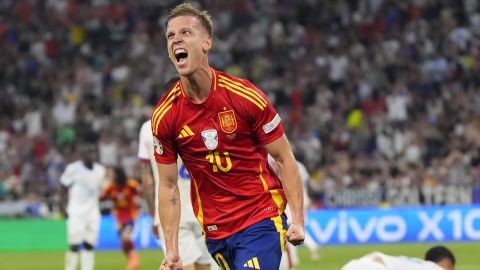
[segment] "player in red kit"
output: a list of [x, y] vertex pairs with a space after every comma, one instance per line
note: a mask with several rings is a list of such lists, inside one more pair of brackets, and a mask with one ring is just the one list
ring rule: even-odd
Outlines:
[[121, 240], [122, 249], [128, 259], [127, 269], [132, 270], [137, 268], [139, 264], [138, 255], [133, 251], [134, 247], [133, 241], [131, 239], [131, 234], [134, 224], [134, 222], [138, 215], [139, 201], [139, 186], [135, 179], [128, 179], [123, 169], [119, 167], [109, 168], [108, 177], [113, 180], [105, 189], [101, 197], [102, 200], [111, 200], [113, 203], [113, 213], [117, 222], [118, 230]]
[[[212, 256], [223, 269], [278, 269], [286, 239], [295, 245], [304, 241], [303, 191], [298, 168], [279, 116], [262, 91], [249, 82], [215, 70], [208, 65], [208, 53], [212, 46], [213, 29], [210, 17], [206, 11], [200, 11], [188, 4], [182, 4], [172, 9], [168, 17], [166, 35], [169, 56], [181, 78], [160, 100], [152, 115], [152, 131], [154, 136], [155, 154], [160, 177], [158, 210], [166, 244], [166, 255], [159, 269], [181, 269], [178, 246], [178, 237], [180, 210], [177, 180], [177, 154], [181, 157], [191, 177], [191, 194], [193, 210], [205, 233], [207, 246]], [[271, 155], [279, 165], [282, 182], [268, 164], [267, 154]], [[284, 212], [287, 200], [292, 210], [292, 224], [287, 228]]]

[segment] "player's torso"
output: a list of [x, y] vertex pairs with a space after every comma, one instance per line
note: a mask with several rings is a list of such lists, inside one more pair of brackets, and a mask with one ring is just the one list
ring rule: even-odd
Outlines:
[[263, 219], [275, 216], [283, 212], [285, 201], [285, 196], [279, 180], [267, 162], [267, 153], [263, 145], [271, 142], [283, 135], [283, 128], [280, 124], [280, 118], [263, 93], [249, 82], [212, 70], [212, 88], [204, 102], [196, 105], [188, 98], [179, 81], [163, 96], [152, 115], [152, 128], [154, 136], [155, 154], [157, 162], [168, 164], [176, 161], [176, 153], [179, 154], [191, 176], [191, 193], [193, 209], [199, 221], [203, 226], [210, 239], [221, 239]]
[[120, 186], [114, 185], [111, 192], [111, 196], [112, 200], [114, 203], [114, 207], [117, 209], [132, 209], [136, 206], [135, 205], [134, 199], [137, 193], [134, 187], [133, 187], [129, 185]]
[[87, 168], [82, 162], [78, 162], [75, 166], [74, 180], [72, 185], [69, 191], [69, 212], [77, 212], [88, 211], [91, 209], [98, 210], [98, 202], [101, 182], [104, 176], [104, 167], [98, 164], [94, 164], [92, 168]]
[[[244, 184], [248, 184], [248, 179], [253, 180], [253, 189], [262, 189], [259, 176], [260, 165], [265, 166], [265, 150], [261, 149], [259, 145], [251, 131], [249, 121], [242, 110], [241, 102], [237, 97], [230, 95], [224, 89], [217, 89], [204, 104], [194, 104], [183, 100], [175, 109], [176, 121], [172, 128], [175, 139], [176, 147], [184, 163], [198, 184], [203, 184], [201, 176], [207, 176], [213, 183], [212, 192], [225, 189], [236, 190], [240, 193], [246, 189], [237, 187], [239, 179]], [[219, 184], [225, 188], [218, 188]]]
[[129, 179], [127, 183], [123, 186], [119, 186], [113, 183], [109, 190], [109, 195], [113, 201], [114, 207], [114, 214], [116, 215], [119, 222], [126, 222], [135, 219], [138, 213], [136, 198], [138, 194], [137, 186], [133, 181]]
[[[244, 95], [254, 96], [253, 101], [258, 102], [253, 90], [246, 90], [239, 86], [236, 92], [223, 88], [219, 83], [204, 103], [200, 104], [193, 104], [186, 96], [181, 96], [175, 101], [162, 123], [164, 130], [168, 130], [176, 149], [189, 172], [192, 180], [193, 206], [195, 212], [201, 223], [205, 225], [206, 229], [213, 238], [224, 236], [221, 231], [234, 231], [242, 226], [246, 226], [267, 217], [278, 215], [279, 208], [283, 209], [283, 193], [281, 185], [268, 164], [266, 149], [259, 143], [252, 126], [256, 120], [250, 111], [252, 106], [246, 106], [246, 101]], [[199, 208], [209, 209], [204, 212]], [[233, 224], [233, 220], [240, 223]]]
[[103, 172], [100, 166], [96, 164], [94, 164], [93, 168], [88, 168], [82, 164], [78, 164], [75, 175], [75, 180], [73, 186], [73, 195], [86, 199], [96, 198], [98, 197], [100, 185], [103, 178]]

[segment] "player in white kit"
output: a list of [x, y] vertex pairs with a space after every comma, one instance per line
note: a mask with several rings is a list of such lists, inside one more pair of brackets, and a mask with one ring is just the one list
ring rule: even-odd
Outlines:
[[[204, 238], [202, 234], [202, 230], [195, 217], [191, 206], [190, 191], [190, 177], [180, 158], [178, 158], [177, 163], [179, 169], [178, 184], [180, 193], [181, 209], [181, 215], [179, 231], [179, 247], [180, 255], [183, 265], [183, 270], [210, 270], [212, 260], [206, 246]], [[156, 162], [154, 157], [153, 138], [150, 120], [144, 122], [141, 128], [139, 138], [139, 146], [138, 157], [142, 162], [141, 169], [143, 188], [144, 192], [153, 220], [154, 225], [162, 242], [162, 246], [165, 247], [158, 215], [158, 191], [159, 180]]]
[[81, 270], [94, 270], [94, 258], [93, 249], [97, 242], [100, 218], [99, 201], [99, 196], [106, 173], [105, 167], [94, 161], [96, 156], [96, 147], [90, 144], [80, 146], [82, 159], [68, 164], [60, 179], [62, 185], [68, 188], [68, 199], [67, 212], [68, 216], [67, 223], [67, 239], [69, 246], [65, 259], [65, 270], [76, 270], [80, 253]]
[[341, 270], [419, 270], [454, 270], [455, 260], [453, 253], [445, 247], [441, 246], [437, 246], [430, 249], [426, 252], [425, 260], [401, 256], [392, 256], [377, 252], [372, 253], [360, 258], [351, 261], [341, 268]]

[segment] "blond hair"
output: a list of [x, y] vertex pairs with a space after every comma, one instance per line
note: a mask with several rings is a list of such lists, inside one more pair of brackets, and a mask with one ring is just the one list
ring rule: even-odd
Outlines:
[[202, 11], [199, 10], [189, 3], [184, 3], [179, 5], [178, 5], [172, 9], [169, 13], [166, 23], [167, 24], [172, 19], [179, 16], [191, 16], [195, 17], [199, 19], [202, 25], [207, 31], [210, 36], [213, 37], [213, 23], [211, 17], [206, 10]]

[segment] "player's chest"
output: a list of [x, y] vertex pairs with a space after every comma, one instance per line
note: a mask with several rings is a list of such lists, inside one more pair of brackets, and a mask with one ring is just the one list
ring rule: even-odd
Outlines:
[[76, 182], [88, 188], [97, 188], [101, 181], [103, 176], [100, 171], [99, 171], [95, 169], [90, 170], [86, 169], [82, 169], [76, 176]]
[[248, 121], [237, 111], [231, 107], [225, 106], [206, 108], [181, 114], [178, 120], [174, 133], [177, 146], [181, 148], [195, 149], [197, 151], [212, 151], [218, 149], [224, 149], [238, 146], [245, 142], [245, 139], [250, 137], [250, 130]]
[[118, 189], [114, 189], [112, 192], [112, 198], [116, 201], [124, 201], [129, 199], [133, 196], [133, 192], [130, 189], [126, 188], [120, 188]]

